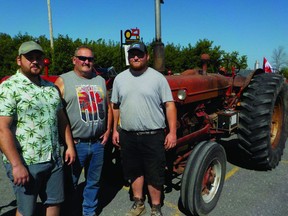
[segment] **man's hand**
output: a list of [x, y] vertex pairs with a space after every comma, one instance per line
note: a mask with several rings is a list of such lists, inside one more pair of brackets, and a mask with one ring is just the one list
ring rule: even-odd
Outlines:
[[28, 183], [29, 181], [29, 173], [27, 169], [23, 164], [18, 164], [20, 165], [12, 166], [12, 173], [14, 180], [14, 184], [17, 185], [24, 185]]
[[166, 150], [168, 150], [176, 146], [177, 142], [177, 138], [176, 134], [172, 133], [168, 133], [165, 139], [164, 146]]
[[110, 130], [106, 130], [106, 132], [99, 138], [102, 139], [101, 144], [104, 145], [106, 144], [109, 138], [110, 134]]
[[65, 153], [65, 163], [67, 163], [69, 165], [73, 164], [75, 161], [76, 157], [76, 153], [74, 148], [68, 147]]
[[114, 129], [112, 137], [112, 141], [115, 146], [120, 147], [119, 140], [119, 133], [116, 129], [115, 131]]

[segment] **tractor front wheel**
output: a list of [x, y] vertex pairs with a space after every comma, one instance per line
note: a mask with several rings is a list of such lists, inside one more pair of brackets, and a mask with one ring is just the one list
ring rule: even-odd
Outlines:
[[225, 178], [226, 168], [226, 154], [224, 148], [219, 144], [215, 142], [211, 141], [203, 141], [196, 146], [193, 150], [187, 162], [183, 175], [181, 183], [181, 200], [184, 207], [187, 210], [193, 215], [205, 215], [212, 211], [216, 205], [219, 199], [223, 186]]

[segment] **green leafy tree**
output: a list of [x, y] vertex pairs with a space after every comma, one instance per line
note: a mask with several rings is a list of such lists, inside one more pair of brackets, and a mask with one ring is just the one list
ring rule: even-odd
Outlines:
[[287, 80], [288, 78], [288, 67], [284, 67], [280, 70], [280, 74], [282, 74]]
[[231, 72], [233, 67], [234, 69], [235, 67], [236, 73], [237, 71], [238, 70], [247, 68], [247, 56], [239, 56], [239, 53], [235, 51], [231, 53], [225, 53], [224, 51], [221, 57], [215, 66], [214, 70], [216, 70], [220, 68], [221, 67], [223, 67], [227, 70]]
[[[16, 63], [16, 57], [18, 54], [18, 49], [21, 43], [28, 40], [39, 41], [45, 52], [46, 58], [50, 59], [49, 72], [50, 75], [56, 74], [58, 75], [69, 71], [73, 69], [72, 58], [77, 47], [84, 45], [91, 47], [95, 55], [95, 67], [101, 67], [106, 68], [112, 66], [119, 72], [126, 68], [124, 60], [124, 53], [120, 43], [109, 40], [108, 42], [101, 38], [95, 41], [87, 39], [87, 38], [83, 40], [79, 39], [74, 40], [67, 35], [60, 35], [56, 38], [54, 38], [54, 50], [51, 49], [49, 40], [45, 36], [33, 37], [28, 35], [27, 33], [23, 34], [19, 33], [17, 36], [12, 37], [4, 33], [0, 33], [0, 77], [14, 74], [18, 67]], [[226, 58], [233, 62], [237, 62], [243, 70], [247, 67], [247, 56], [239, 56], [239, 53], [235, 51], [231, 53], [228, 53], [223, 50], [222, 51], [220, 46], [214, 46], [212, 41], [207, 40], [209, 39], [204, 39], [198, 41], [195, 45], [189, 44], [185, 47], [171, 43], [168, 43], [165, 47], [165, 62], [166, 72], [169, 70], [175, 73], [180, 73], [188, 69], [202, 67], [201, 55], [205, 53], [210, 55], [210, 63], [208, 66], [208, 72], [212, 72], [216, 73], [220, 64], [219, 59]], [[147, 45], [146, 43], [150, 57], [149, 66], [153, 67], [153, 58], [153, 42]]]
[[118, 43], [113, 43], [115, 42], [109, 40], [107, 44], [105, 41], [106, 40], [100, 39], [95, 42], [91, 43], [92, 45], [93, 50], [95, 53], [95, 61], [96, 67], [100, 67], [105, 68], [112, 66], [113, 66], [120, 69], [121, 67], [120, 59], [121, 55], [120, 48], [120, 44]]
[[16, 68], [16, 61], [17, 51], [15, 43], [12, 37], [4, 33], [0, 33], [0, 77], [3, 77], [7, 75], [11, 75], [11, 74], [15, 73]]
[[181, 54], [181, 49], [180, 45], [175, 46], [172, 42], [171, 44], [167, 44], [165, 47], [165, 66], [167, 71], [170, 71], [174, 73], [179, 73], [181, 72], [183, 67], [181, 59], [182, 53]]
[[[72, 70], [73, 68], [72, 58], [74, 54], [76, 47], [81, 43], [77, 40], [75, 44], [72, 39], [67, 36], [59, 35], [57, 39], [55, 40], [54, 41], [54, 52], [52, 60], [52, 63], [50, 71], [51, 71], [55, 72], [52, 74], [58, 74], [58, 75]], [[52, 58], [52, 52], [51, 54], [50, 52], [51, 56]]]

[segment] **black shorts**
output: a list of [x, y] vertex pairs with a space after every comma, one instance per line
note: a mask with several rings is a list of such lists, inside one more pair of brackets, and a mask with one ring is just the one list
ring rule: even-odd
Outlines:
[[121, 129], [120, 133], [121, 157], [122, 161], [124, 178], [133, 182], [136, 178], [140, 176], [144, 176], [146, 183], [155, 186], [163, 186], [165, 182], [165, 171], [166, 161], [164, 145], [165, 138], [165, 134], [164, 130], [159, 131], [155, 134], [149, 135], [138, 135], [133, 132], [129, 132], [122, 130]]

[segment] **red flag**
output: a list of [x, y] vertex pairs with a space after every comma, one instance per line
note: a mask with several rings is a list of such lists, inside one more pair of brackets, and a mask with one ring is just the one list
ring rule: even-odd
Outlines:
[[263, 63], [263, 70], [267, 73], [272, 73], [273, 71], [272, 67], [265, 57], [264, 56]]

